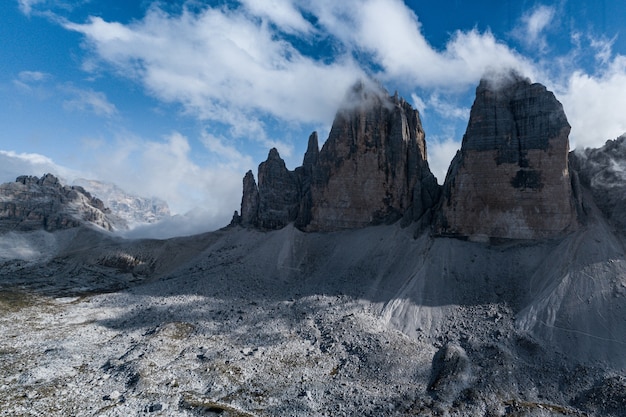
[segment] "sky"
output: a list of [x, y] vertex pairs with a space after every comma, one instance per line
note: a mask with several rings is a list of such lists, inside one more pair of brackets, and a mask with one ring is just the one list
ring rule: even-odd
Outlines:
[[551, 89], [563, 105], [571, 127], [570, 148], [598, 147], [626, 132], [626, 7], [621, 0], [564, 0], [539, 2], [522, 0], [312, 0], [161, 0], [3, 0], [0, 9], [0, 182], [12, 181], [19, 175], [57, 174], [68, 184], [80, 177], [114, 183], [132, 193], [166, 200], [174, 214], [192, 213], [200, 232], [225, 226], [240, 205], [243, 175], [250, 169], [255, 173], [271, 147], [276, 147], [291, 170], [301, 165], [310, 132], [316, 130], [323, 144], [345, 91], [360, 78], [374, 78], [392, 94], [396, 91], [419, 111], [426, 134], [429, 164], [441, 184], [448, 166], [461, 142], [478, 82], [485, 72], [510, 67]]

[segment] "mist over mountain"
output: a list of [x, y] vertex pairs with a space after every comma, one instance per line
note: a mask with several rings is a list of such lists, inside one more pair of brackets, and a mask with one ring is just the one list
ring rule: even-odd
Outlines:
[[[349, 90], [321, 150], [316, 133], [311, 134], [301, 167], [289, 171], [275, 148], [254, 174], [251, 170], [243, 178], [242, 203], [229, 226], [215, 232], [161, 240], [124, 238], [87, 225], [94, 219], [87, 216], [52, 222], [65, 227], [45, 227], [76, 203], [60, 199], [40, 217], [10, 208], [29, 206], [39, 199], [39, 183], [55, 182], [49, 177], [31, 179], [33, 193], [19, 192], [26, 185], [3, 185], [3, 210], [0, 261], [0, 317], [3, 384], [0, 389], [1, 416], [29, 412], [50, 415], [168, 415], [283, 416], [340, 415], [623, 416], [626, 409], [626, 302], [625, 140], [623, 136], [599, 148], [569, 153], [569, 123], [560, 103], [547, 88], [513, 72], [480, 81], [462, 144], [441, 187], [427, 166], [427, 139], [418, 112], [402, 98], [364, 80]], [[21, 221], [29, 228], [14, 228]]]
[[102, 200], [105, 206], [107, 207], [119, 217], [123, 218], [131, 228], [138, 225], [155, 223], [171, 215], [167, 202], [155, 197], [149, 198], [137, 196], [126, 192], [114, 184], [101, 182], [96, 180], [76, 179], [73, 184], [83, 187]]

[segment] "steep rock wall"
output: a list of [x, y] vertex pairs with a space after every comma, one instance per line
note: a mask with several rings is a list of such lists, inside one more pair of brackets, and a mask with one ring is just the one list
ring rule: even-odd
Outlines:
[[568, 137], [570, 128], [561, 105], [545, 87], [512, 73], [496, 82], [483, 79], [476, 90], [476, 98], [471, 110], [469, 123], [460, 150], [453, 160], [444, 185], [443, 197], [435, 228], [436, 232], [443, 235], [464, 236], [477, 239], [492, 238], [532, 239], [557, 236], [577, 228], [578, 224], [576, 208], [568, 166]]
[[393, 222], [403, 217], [407, 223], [419, 219], [426, 225], [430, 220], [431, 209], [439, 198], [440, 188], [426, 161], [426, 145], [419, 115], [407, 102], [396, 95], [392, 97], [377, 84], [359, 82], [349, 91], [335, 119], [328, 139], [320, 151], [316, 132], [311, 135], [302, 165], [293, 171], [288, 170], [276, 149], [271, 150], [266, 161], [259, 165], [257, 188], [251, 172], [246, 175], [240, 215], [236, 212], [231, 224], [259, 227], [263, 229], [279, 229], [292, 222], [303, 231], [328, 231], [363, 227], [368, 225]]

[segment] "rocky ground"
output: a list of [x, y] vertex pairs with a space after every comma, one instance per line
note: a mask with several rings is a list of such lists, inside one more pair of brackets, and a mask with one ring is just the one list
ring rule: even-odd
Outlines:
[[[393, 225], [340, 234], [304, 234], [292, 228], [266, 233], [235, 229], [189, 238], [160, 241], [127, 241], [111, 238], [98, 240], [91, 231], [69, 231], [29, 241], [50, 252], [50, 260], [5, 260], [1, 266], [0, 321], [0, 415], [5, 416], [117, 416], [140, 415], [185, 416], [382, 416], [425, 415], [544, 416], [623, 415], [626, 408], [626, 380], [621, 368], [605, 363], [574, 360], [516, 324], [521, 307], [511, 302], [512, 294], [474, 298], [481, 290], [460, 298], [458, 294], [467, 293], [452, 270], [437, 288], [422, 284], [421, 294], [440, 298], [416, 299], [415, 277], [398, 281], [399, 270], [414, 275], [425, 268], [416, 255], [430, 246], [445, 245], [464, 264], [482, 253], [484, 257], [515, 254], [516, 261], [559, 246], [549, 242], [538, 248], [507, 244], [485, 250], [486, 245], [443, 239], [413, 239], [411, 232]], [[498, 274], [483, 265], [476, 265], [489, 279]], [[431, 259], [434, 264], [441, 262], [454, 269], [449, 260]], [[384, 248], [378, 258], [371, 254]]]

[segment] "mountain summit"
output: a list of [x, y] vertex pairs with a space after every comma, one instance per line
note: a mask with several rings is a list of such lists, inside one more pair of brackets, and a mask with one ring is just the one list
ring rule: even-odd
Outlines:
[[418, 112], [396, 94], [392, 96], [372, 82], [359, 82], [348, 91], [342, 107], [337, 114], [327, 141], [318, 153], [317, 134], [311, 136], [303, 165], [292, 172], [288, 171], [275, 148], [271, 150], [267, 160], [259, 165], [257, 188], [251, 171], [245, 176], [241, 217], [235, 216], [233, 223], [276, 230], [293, 221], [303, 231], [326, 231], [360, 228], [368, 225], [393, 222], [402, 218], [404, 226], [418, 220], [418, 230], [432, 224], [435, 234], [482, 240], [491, 238], [530, 239], [559, 236], [578, 229], [582, 212], [577, 175], [570, 176], [568, 159], [570, 126], [560, 103], [542, 84], [533, 83], [513, 71], [480, 80], [461, 149], [452, 162], [442, 190], [428, 167], [425, 137]]
[[[417, 111], [396, 94], [392, 97], [379, 85], [361, 81], [351, 88], [336, 116], [328, 139], [319, 152], [316, 132], [311, 135], [302, 166], [293, 171], [288, 171], [275, 148], [271, 150], [266, 161], [260, 164], [258, 172], [259, 183], [257, 188], [251, 171], [245, 176], [241, 218], [235, 216], [234, 223], [270, 229], [279, 229], [291, 221], [305, 231], [326, 231], [357, 228], [375, 224], [394, 222], [403, 217], [411, 221], [430, 217], [431, 210], [438, 199], [440, 189], [427, 164], [425, 134]], [[257, 193], [259, 202], [258, 211], [255, 204]]]
[[576, 205], [568, 164], [570, 127], [560, 102], [543, 86], [513, 73], [498, 82], [483, 79], [478, 87], [461, 149], [452, 161], [444, 186], [444, 191], [436, 231], [441, 234], [474, 238], [487, 237], [529, 239], [556, 236], [576, 229], [578, 225]]

